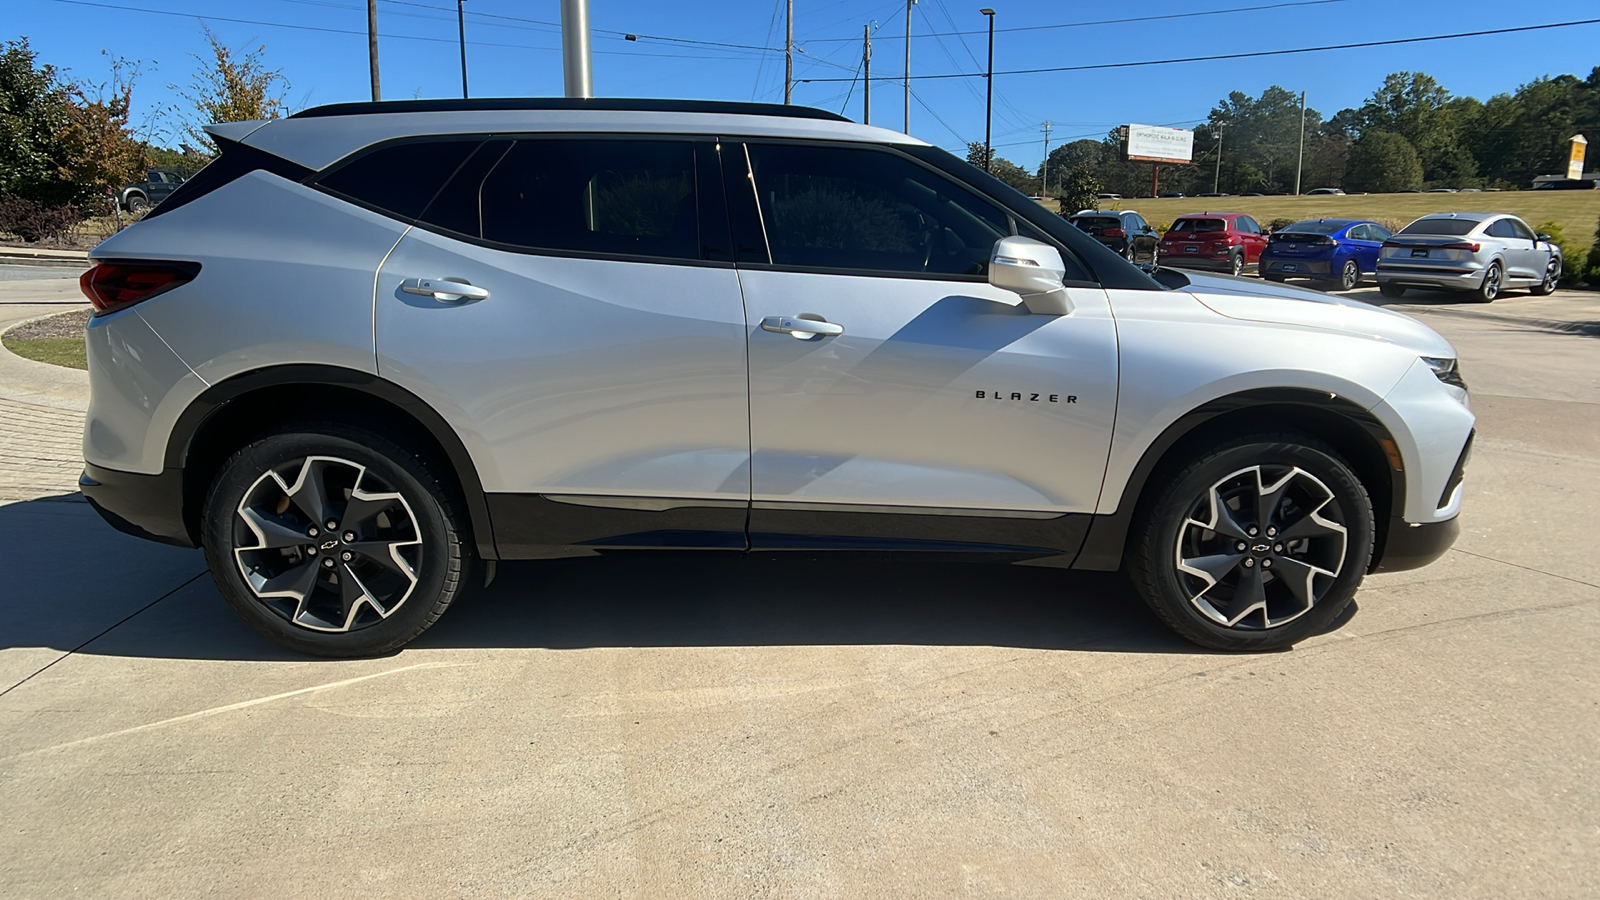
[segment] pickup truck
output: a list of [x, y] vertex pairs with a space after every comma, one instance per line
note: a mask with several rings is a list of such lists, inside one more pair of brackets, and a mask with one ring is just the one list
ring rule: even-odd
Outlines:
[[118, 204], [121, 208], [134, 215], [140, 215], [163, 200], [187, 179], [185, 175], [176, 170], [168, 169], [149, 169], [143, 182], [129, 185], [122, 189], [118, 198]]

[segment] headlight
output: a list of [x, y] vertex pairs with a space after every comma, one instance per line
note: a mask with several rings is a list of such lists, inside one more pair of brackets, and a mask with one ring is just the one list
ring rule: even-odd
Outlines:
[[1464, 391], [1468, 389], [1461, 374], [1458, 360], [1454, 358], [1431, 358], [1423, 357], [1422, 361], [1429, 367], [1441, 382], [1459, 388]]

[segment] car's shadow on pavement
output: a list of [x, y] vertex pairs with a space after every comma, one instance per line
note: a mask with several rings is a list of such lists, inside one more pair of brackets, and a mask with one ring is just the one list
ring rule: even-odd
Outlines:
[[[892, 558], [844, 553], [787, 552], [767, 554], [653, 553], [501, 564], [493, 586], [472, 590], [412, 646], [419, 649], [861, 645], [941, 645], [1152, 653], [1205, 652], [1173, 635], [1144, 607], [1121, 575], [954, 561], [930, 557]], [[0, 536], [9, 543], [0, 557], [7, 570], [0, 603], [0, 648], [49, 648], [97, 655], [184, 659], [300, 661], [308, 658], [279, 649], [246, 627], [217, 594], [198, 553], [142, 542], [114, 532], [84, 503], [51, 498], [0, 506]]]

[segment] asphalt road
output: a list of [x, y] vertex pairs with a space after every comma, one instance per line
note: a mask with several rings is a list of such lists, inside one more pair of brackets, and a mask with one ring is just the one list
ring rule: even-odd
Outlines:
[[495, 585], [456, 608], [414, 646], [391, 658], [357, 662], [308, 661], [277, 652], [233, 618], [205, 577], [197, 554], [119, 537], [80, 502], [40, 499], [0, 507], [0, 893], [9, 897], [229, 895], [788, 897], [1580, 897], [1600, 894], [1600, 573], [1593, 521], [1600, 504], [1600, 337], [1416, 309], [1459, 347], [1481, 421], [1458, 548], [1427, 570], [1370, 577], [1344, 627], [1281, 654], [1209, 655], [1168, 636], [1116, 577], [958, 564], [889, 563], [797, 554], [775, 558], [661, 557], [505, 565]]

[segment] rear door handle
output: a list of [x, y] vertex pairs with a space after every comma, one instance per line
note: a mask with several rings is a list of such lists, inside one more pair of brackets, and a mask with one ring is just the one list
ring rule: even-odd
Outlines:
[[461, 279], [447, 278], [434, 279], [424, 278], [408, 278], [401, 283], [401, 290], [414, 295], [427, 296], [442, 302], [459, 302], [465, 300], [477, 301], [487, 299], [490, 293], [487, 289], [475, 286]]
[[798, 339], [809, 339], [842, 335], [845, 331], [844, 326], [809, 317], [769, 316], [761, 320], [761, 328], [765, 331], [788, 334]]

